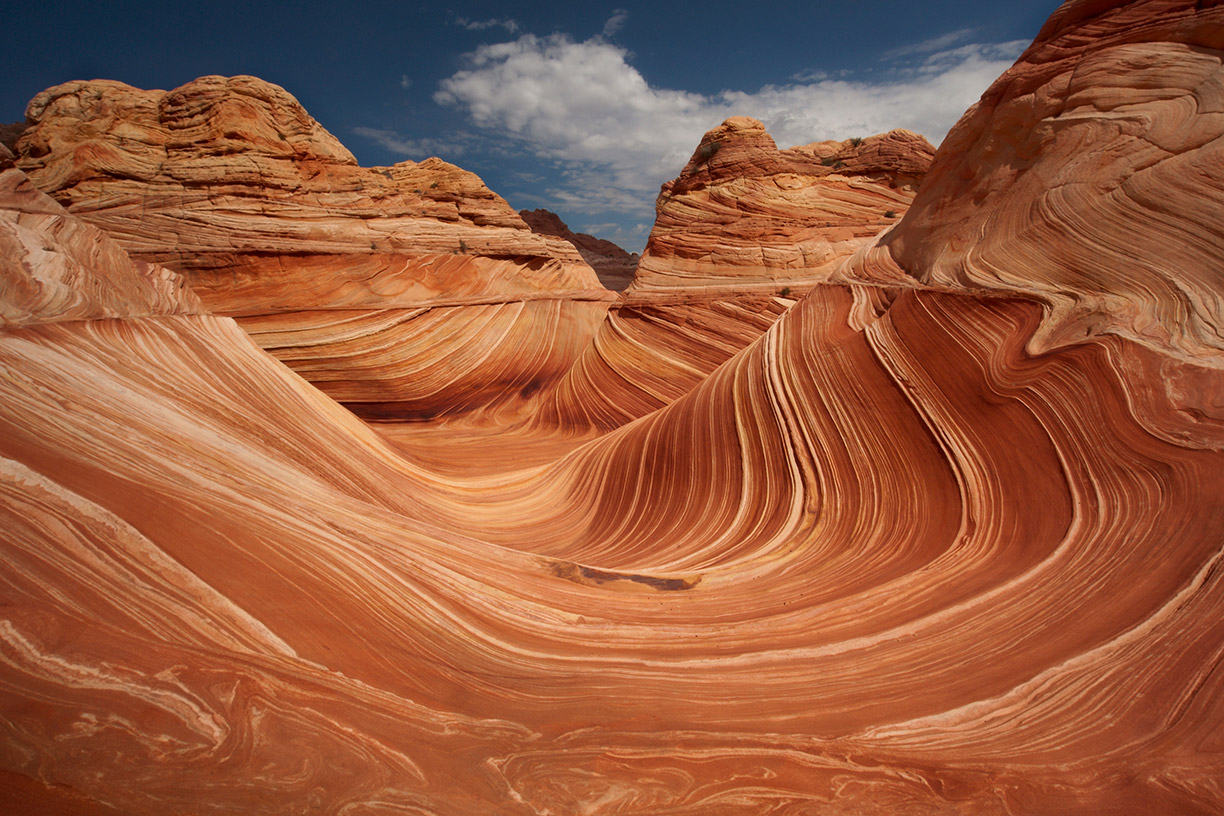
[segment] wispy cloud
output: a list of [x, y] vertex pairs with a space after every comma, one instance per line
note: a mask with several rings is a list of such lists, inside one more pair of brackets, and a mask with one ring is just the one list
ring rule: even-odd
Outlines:
[[352, 132], [359, 136], [373, 141], [392, 153], [418, 160], [434, 156], [446, 159], [462, 156], [467, 149], [464, 143], [467, 139], [462, 136], [452, 139], [423, 138], [415, 139], [404, 137], [393, 130], [364, 127], [353, 127]]
[[505, 18], [493, 18], [481, 20], [473, 20], [463, 17], [454, 17], [454, 24], [471, 31], [482, 31], [500, 27], [510, 34], [516, 33], [520, 28], [519, 23], [513, 19]]
[[602, 32], [602, 36], [606, 38], [610, 38], [616, 35], [624, 26], [628, 18], [628, 11], [624, 9], [615, 9], [611, 17], [605, 23]]
[[1023, 51], [1029, 43], [1023, 39], [1000, 43], [972, 43], [927, 54], [919, 64], [912, 69], [925, 74], [944, 72], [969, 64], [976, 60], [1002, 64], [1009, 66]]
[[433, 100], [464, 112], [472, 123], [504, 142], [511, 139], [539, 158], [558, 161], [566, 168], [565, 183], [548, 192], [560, 203], [580, 212], [636, 211], [651, 205], [660, 183], [674, 176], [687, 160], [703, 133], [731, 115], [747, 115], [761, 119], [780, 146], [876, 133], [899, 127], [918, 131], [937, 143], [965, 110], [1022, 50], [1024, 43], [989, 44], [964, 42], [973, 33], [967, 29], [912, 46], [910, 64], [899, 66], [883, 81], [864, 81], [812, 73], [785, 85], [767, 86], [754, 91], [730, 90], [711, 95], [651, 86], [629, 62], [629, 53], [602, 34], [580, 42], [560, 33], [545, 37], [527, 34], [509, 42], [484, 45], [467, 55], [468, 66], [442, 82]]
[[887, 51], [882, 55], [886, 59], [897, 59], [903, 57], [932, 53], [946, 50], [957, 44], [968, 40], [974, 35], [975, 30], [971, 28], [963, 28], [917, 43], [908, 45]]

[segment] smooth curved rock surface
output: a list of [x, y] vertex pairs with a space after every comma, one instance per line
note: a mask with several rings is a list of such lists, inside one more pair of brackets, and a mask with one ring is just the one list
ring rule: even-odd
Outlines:
[[67, 215], [58, 204], [33, 186], [23, 174], [4, 165], [12, 163], [0, 153], [0, 196], [6, 204], [0, 219], [0, 256], [5, 257], [4, 297], [0, 304], [0, 327], [11, 327], [54, 322], [102, 319], [123, 316], [145, 316], [198, 313], [204, 310], [180, 276], [159, 267], [133, 260], [99, 231]]
[[[106, 239], [7, 180], [2, 253], [5, 314], [29, 315], [0, 326], [0, 594], [1, 803], [42, 813], [319, 812], [450, 814], [631, 813], [1213, 814], [1224, 810], [1224, 644], [1224, 379], [1211, 348], [1196, 357], [1152, 291], [1090, 333], [1071, 335], [1042, 269], [1029, 281], [1019, 251], [991, 284], [938, 281], [937, 269], [894, 261], [946, 199], [933, 194], [684, 396], [607, 434], [554, 439], [530, 422], [483, 435], [448, 422], [398, 438], [395, 446], [255, 346], [235, 322], [168, 298], [176, 278], [131, 263]], [[1035, 71], [1051, 42], [1090, 55], [1113, 35], [1148, 36], [1152, 50], [1207, 52], [1224, 26], [1222, 7], [1158, 0], [1122, 4], [1080, 0], [1063, 7], [1012, 73]], [[1111, 230], [1139, 244], [1099, 272], [1098, 288], [1148, 275], [1202, 285], [1220, 265], [1181, 266], [1197, 256], [1148, 251], [1152, 220], [1169, 219], [1204, 231], [1195, 248], [1214, 247], [1221, 228], [1196, 220], [1199, 202], [1218, 199], [1209, 171], [1181, 174], [1159, 210], [1115, 208]], [[145, 293], [127, 313], [108, 294], [31, 299], [9, 283], [33, 278]], [[1044, 210], [1002, 193], [977, 202], [997, 220]], [[87, 273], [42, 272], [29, 249], [92, 261]], [[1068, 228], [1046, 254], [1077, 260], [1097, 250]], [[1013, 120], [980, 114], [981, 139], [1009, 139]], [[499, 458], [535, 440], [556, 457]], [[85, 302], [106, 316], [71, 320]], [[1086, 140], [1077, 160], [1089, 167], [1096, 142]], [[1096, 166], [1118, 158], [1106, 139]], [[438, 466], [448, 437], [454, 464]], [[1183, 313], [1207, 327], [1206, 310]]]

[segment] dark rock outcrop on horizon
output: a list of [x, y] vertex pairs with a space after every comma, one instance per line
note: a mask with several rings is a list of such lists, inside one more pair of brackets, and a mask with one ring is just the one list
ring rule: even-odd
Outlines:
[[4, 124], [0, 124], [0, 145], [7, 149], [10, 153], [14, 152], [17, 141], [28, 127], [28, 122], [17, 122]]
[[613, 291], [623, 291], [632, 281], [639, 257], [637, 253], [630, 253], [613, 242], [585, 233], [575, 233], [554, 213], [546, 209], [519, 210], [519, 215], [535, 233], [562, 238], [572, 244], [594, 270], [604, 286]]

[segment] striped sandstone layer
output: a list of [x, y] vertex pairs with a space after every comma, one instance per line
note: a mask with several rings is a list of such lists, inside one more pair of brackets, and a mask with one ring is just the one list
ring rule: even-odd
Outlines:
[[[0, 256], [7, 322], [0, 332], [0, 509], [4, 524], [0, 674], [5, 804], [43, 813], [310, 812], [469, 814], [1220, 813], [1223, 809], [1224, 515], [1224, 381], [1211, 348], [1191, 354], [1184, 338], [1206, 336], [1210, 312], [1162, 308], [1158, 286], [1088, 332], [1069, 335], [1059, 299], [1024, 277], [1024, 253], [992, 271], [1018, 287], [933, 283], [935, 270], [900, 262], [891, 237], [932, 216], [921, 196], [903, 222], [806, 295], [757, 340], [671, 405], [545, 462], [499, 470], [493, 437], [453, 447], [470, 465], [460, 478], [396, 448], [262, 352], [227, 318], [199, 314], [169, 273], [127, 262], [103, 234], [62, 214], [10, 170], [1, 175]], [[1113, 229], [1137, 245], [1095, 271], [1090, 291], [1135, 279], [1210, 281], [1192, 254], [1149, 252], [1155, 224], [1203, 231], [1194, 248], [1217, 246], [1220, 168], [1209, 153], [1224, 127], [1209, 101], [1224, 97], [1222, 70], [1188, 90], [1186, 127], [1218, 135], [1167, 160], [1188, 167], [1157, 210], [1117, 207]], [[1117, 35], [1147, 31], [1152, 52], [1221, 51], [1224, 9], [1168, 0], [1125, 3], [1070, 2], [970, 117], [1002, 143], [1026, 135], [980, 111], [1056, 53], [1106, 59]], [[1161, 126], [1142, 101], [1128, 110], [1080, 111], [1080, 159], [1116, 160], [1113, 143], [1088, 138], [1115, 119]], [[1050, 255], [1086, 263], [1092, 234], [1066, 228]], [[90, 281], [83, 293], [31, 298], [29, 281]], [[978, 207], [1059, 213], [1003, 196], [979, 200]], [[1072, 59], [1043, 92], [1057, 96], [1076, 72]], [[1032, 168], [1067, 159], [1039, 145]], [[98, 259], [80, 273], [59, 262]], [[937, 155], [932, 177], [959, 154]]]
[[[174, 91], [146, 91], [108, 80], [63, 83], [36, 96], [26, 112], [30, 125], [18, 142], [18, 164], [40, 189], [117, 240], [135, 258], [182, 272], [209, 311], [235, 317], [264, 347], [330, 395], [362, 413], [410, 418], [470, 410], [497, 393], [537, 387], [562, 373], [593, 331], [611, 298], [573, 246], [559, 238], [534, 234], [511, 207], [471, 173], [437, 159], [366, 169], [285, 90], [254, 77], [200, 77]], [[483, 322], [490, 338], [501, 337], [512, 345], [483, 351], [472, 368], [438, 372], [431, 348], [440, 335], [444, 346]]]
[[664, 184], [656, 205], [657, 219], [633, 283], [609, 313], [594, 339], [538, 410], [536, 420], [563, 427], [591, 426], [605, 431], [661, 408], [691, 390], [720, 365], [755, 340], [804, 293], [823, 279], [840, 263], [905, 214], [934, 151], [923, 137], [903, 130], [840, 142], [821, 142], [780, 151], [758, 120], [735, 116], [705, 135], [677, 179]]

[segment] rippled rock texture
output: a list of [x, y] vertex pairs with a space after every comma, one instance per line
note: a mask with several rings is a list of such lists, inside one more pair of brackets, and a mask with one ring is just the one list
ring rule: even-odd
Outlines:
[[950, 133], [910, 216], [846, 275], [851, 279], [896, 280], [911, 277], [929, 286], [992, 293], [1023, 293], [1046, 303], [1053, 313], [1038, 337], [1042, 347], [1107, 331], [1218, 367], [1223, 313], [1219, 265], [1224, 239], [1219, 227], [1224, 201], [1214, 191], [1224, 159], [1220, 65], [1224, 37], [1216, 4], [1164, 2], [1106, 3], [1075, 2], [1056, 11], [1019, 64], [998, 80]]
[[736, 116], [706, 134], [678, 178], [664, 184], [656, 205], [657, 220], [632, 284], [608, 314], [597, 335], [564, 379], [542, 401], [535, 420], [564, 427], [592, 426], [606, 431], [663, 407], [689, 391], [730, 358], [750, 344], [815, 284], [826, 279], [834, 268], [906, 212], [934, 152], [924, 138], [902, 130], [843, 142], [822, 142], [779, 151], [759, 121]]
[[[512, 208], [473, 174], [435, 158], [383, 168], [363, 167], [283, 89], [254, 77], [200, 78], [172, 91], [145, 91], [112, 81], [70, 82], [42, 92], [28, 106], [29, 127], [18, 142], [18, 164], [39, 188], [119, 242], [134, 257], [182, 272], [210, 311], [235, 317], [261, 345], [325, 392], [365, 415], [416, 418], [481, 408], [491, 397], [555, 379], [587, 341], [611, 298], [576, 249], [561, 238], [533, 233]], [[453, 345], [482, 324], [486, 337], [504, 337], [509, 346], [484, 352], [475, 366], [438, 372], [435, 342]], [[513, 357], [541, 359], [514, 371]], [[537, 330], [550, 324], [565, 329], [559, 335]]]
[[[667, 406], [603, 434], [419, 423], [392, 443], [257, 347], [232, 319], [207, 313], [171, 270], [129, 259], [106, 234], [62, 210], [11, 168], [0, 174], [4, 323], [0, 331], [0, 727], [0, 797], [9, 811], [45, 813], [784, 814], [1224, 813], [1224, 381], [1214, 344], [1224, 166], [1212, 151], [1222, 138], [1224, 8], [1161, 0], [1125, 4], [1077, 1], [1064, 6], [943, 147], [904, 222], [859, 249], [752, 342]], [[1167, 193], [1149, 206], [1134, 186], [1148, 177], [1132, 153], [1163, 138], [1170, 109], [1182, 115], [1175, 132], [1197, 135], [1156, 162]], [[1129, 162], [1137, 170], [1116, 188], [1092, 176]], [[1078, 83], [1086, 66], [1113, 60], [1092, 91]], [[1130, 69], [1187, 58], [1199, 72]], [[1000, 173], [1014, 182], [974, 200], [972, 191]], [[1084, 206], [1056, 207], [1060, 188]], [[1049, 114], [1030, 122], [1011, 103]]]

